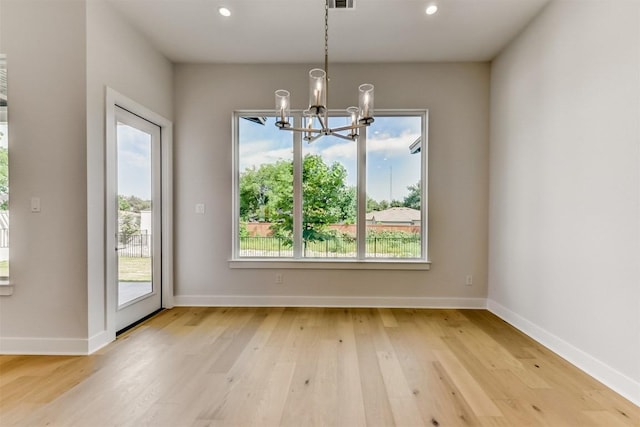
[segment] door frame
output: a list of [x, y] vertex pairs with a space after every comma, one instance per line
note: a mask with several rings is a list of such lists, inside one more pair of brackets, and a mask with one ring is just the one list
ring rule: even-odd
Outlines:
[[116, 184], [117, 172], [117, 138], [115, 122], [116, 118], [116, 107], [120, 107], [153, 123], [160, 127], [161, 167], [161, 241], [161, 308], [173, 308], [173, 173], [172, 169], [173, 161], [173, 126], [172, 122], [111, 88], [106, 87], [105, 126], [106, 140], [105, 231], [105, 308], [107, 332], [112, 341], [116, 335], [117, 287], [117, 269], [113, 268], [117, 262], [115, 249], [117, 245], [116, 236], [117, 188]]

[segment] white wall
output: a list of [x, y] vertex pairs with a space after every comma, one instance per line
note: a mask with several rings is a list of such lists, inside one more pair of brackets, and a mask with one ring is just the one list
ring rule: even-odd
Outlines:
[[[230, 270], [228, 264], [231, 254], [232, 111], [239, 109], [272, 109], [274, 90], [284, 87], [292, 90], [294, 102], [306, 100], [308, 65], [177, 65], [175, 69], [175, 251], [176, 304], [231, 304], [316, 303], [322, 305], [338, 301], [368, 304], [395, 302], [402, 305], [439, 304], [458, 305], [484, 303], [487, 273], [489, 64], [470, 63], [466, 64], [332, 65], [331, 108], [345, 108], [357, 100], [357, 85], [365, 81], [376, 85], [376, 109], [429, 108], [429, 242], [432, 267], [431, 271], [356, 271], [350, 270], [284, 271], [284, 283], [276, 286], [274, 270]], [[206, 215], [195, 215], [195, 203], [206, 203]], [[474, 284], [471, 288], [464, 285], [467, 273], [474, 275]]]
[[173, 65], [160, 54], [108, 4], [101, 0], [92, 0], [87, 2], [87, 169], [88, 259], [88, 275], [89, 337], [96, 337], [107, 329], [105, 313], [105, 242], [104, 237], [105, 207], [104, 203], [105, 179], [105, 87], [109, 87], [171, 121], [173, 114]]
[[640, 3], [633, 1], [581, 1], [553, 1], [534, 22], [493, 63], [491, 81], [491, 141], [489, 295], [491, 309], [628, 397], [640, 401]]
[[[1, 0], [0, 5], [0, 52], [7, 53], [9, 102], [11, 194], [10, 206], [11, 218], [11, 282], [15, 284], [13, 295], [0, 297], [0, 351], [12, 351], [45, 346], [52, 351], [72, 352], [81, 351], [86, 344], [87, 330], [87, 286], [86, 177], [85, 86], [85, 4], [74, 0], [42, 1]], [[30, 197], [40, 197], [41, 213], [30, 213]]]
[[[7, 53], [9, 96], [11, 195], [11, 283], [15, 284], [13, 295], [0, 297], [0, 352], [85, 353], [105, 343], [105, 318], [104, 241], [105, 85], [112, 88], [165, 117], [172, 119], [173, 65], [159, 54], [108, 5], [101, 0], [83, 1], [70, 0], [44, 1], [0, 0], [0, 52]], [[30, 214], [29, 203], [32, 196], [41, 197], [42, 213]]]

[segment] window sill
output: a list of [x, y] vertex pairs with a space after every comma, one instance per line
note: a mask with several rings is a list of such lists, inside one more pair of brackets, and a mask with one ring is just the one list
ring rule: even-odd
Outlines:
[[326, 260], [322, 259], [316, 260], [309, 259], [301, 260], [263, 259], [257, 258], [247, 258], [243, 259], [229, 260], [229, 268], [234, 269], [287, 269], [340, 270], [344, 269], [355, 270], [430, 270], [431, 262], [420, 260], [394, 260], [390, 259], [380, 260]]
[[9, 296], [13, 294], [13, 284], [10, 283], [9, 280], [5, 279], [0, 279], [0, 296]]

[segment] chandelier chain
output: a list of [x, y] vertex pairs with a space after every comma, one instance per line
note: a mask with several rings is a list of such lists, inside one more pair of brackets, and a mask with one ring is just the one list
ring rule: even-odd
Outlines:
[[328, 59], [328, 20], [329, 4], [329, 0], [325, 0], [325, 41], [324, 39], [325, 44], [324, 49], [325, 47], [324, 69], [327, 83], [326, 88], [326, 101], [328, 105], [328, 84], [329, 80]]

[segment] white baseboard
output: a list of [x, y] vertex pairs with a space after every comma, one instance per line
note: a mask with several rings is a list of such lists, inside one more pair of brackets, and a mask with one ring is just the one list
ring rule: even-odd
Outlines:
[[486, 298], [406, 297], [365, 297], [343, 296], [250, 296], [230, 295], [222, 296], [200, 295], [175, 295], [174, 300], [174, 306], [209, 306], [213, 307], [222, 306], [254, 307], [360, 307], [401, 308], [447, 308], [486, 309]]
[[488, 310], [571, 363], [578, 368], [615, 391], [640, 407], [640, 382], [635, 381], [599, 360], [530, 321], [494, 301], [489, 299], [487, 303]]
[[111, 334], [106, 330], [98, 333], [88, 339], [87, 346], [87, 354], [91, 354], [99, 350], [115, 340], [115, 335]]
[[88, 339], [61, 338], [57, 339], [47, 338], [16, 338], [0, 337], [0, 354], [40, 355], [87, 355]]
[[88, 355], [98, 350], [113, 341], [114, 337], [110, 337], [107, 331], [103, 331], [87, 339], [59, 338], [14, 338], [0, 337], [0, 354], [27, 355]]

